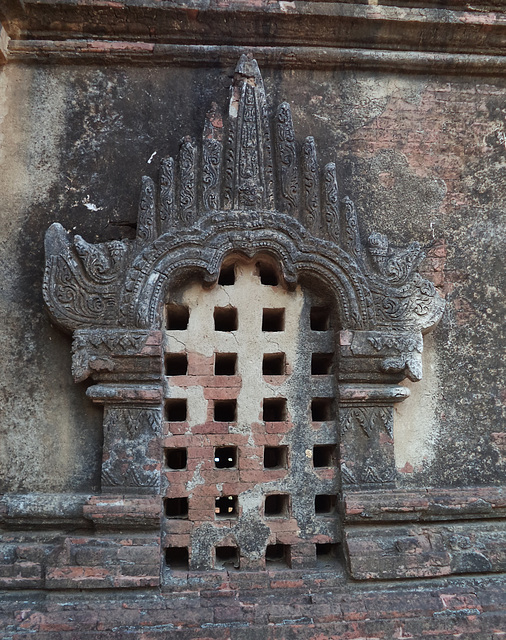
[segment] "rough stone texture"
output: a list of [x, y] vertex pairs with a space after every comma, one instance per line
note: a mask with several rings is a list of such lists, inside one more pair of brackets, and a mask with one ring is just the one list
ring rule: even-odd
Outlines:
[[[502, 369], [504, 300], [504, 58], [503, 54], [504, 7], [498, 2], [439, 2], [317, 3], [240, 3], [203, 3], [153, 8], [149, 2], [125, 3], [21, 3], [11, 0], [0, 5], [5, 28], [0, 37], [0, 85], [2, 229], [2, 351], [9, 366], [3, 376], [1, 479], [6, 494], [0, 505], [3, 538], [1, 584], [17, 592], [1, 594], [6, 638], [76, 638], [123, 637], [242, 638], [425, 637], [494, 638], [505, 634], [503, 577], [440, 578], [425, 576], [502, 571], [505, 455], [505, 393]], [[284, 100], [289, 101], [299, 144], [313, 135], [322, 166], [334, 160], [341, 194], [354, 198], [362, 239], [379, 230], [397, 247], [419, 240], [429, 256], [420, 269], [447, 298], [446, 312], [434, 334], [424, 337], [424, 380], [405, 384], [412, 396], [392, 412], [397, 489], [347, 491], [342, 505], [347, 547], [357, 549], [348, 569], [363, 582], [348, 582], [347, 573], [320, 571], [183, 573], [162, 596], [144, 588], [158, 580], [160, 501], [147, 492], [142, 496], [99, 495], [103, 414], [85, 397], [86, 383], [73, 384], [70, 372], [70, 341], [49, 323], [42, 307], [43, 234], [55, 219], [90, 243], [135, 238], [139, 179], [144, 173], [157, 182], [159, 158], [176, 156], [183, 135], [199, 139], [211, 101], [225, 106], [240, 43], [254, 43], [272, 110]], [[161, 362], [134, 349], [118, 358], [122, 375], [140, 366], [146, 388]], [[80, 375], [107, 364], [107, 345], [98, 345]], [[107, 593], [58, 594], [60, 588], [107, 587]], [[111, 408], [117, 412], [134, 399], [124, 388]], [[127, 418], [122, 443], [137, 429], [139, 421]], [[343, 359], [353, 346], [353, 335], [340, 338]], [[142, 401], [161, 402], [154, 389], [147, 389]], [[353, 426], [361, 436], [361, 423], [349, 402]], [[160, 445], [146, 433], [144, 453]], [[416, 579], [395, 584], [390, 579], [409, 575]], [[382, 437], [387, 451], [392, 447], [390, 438]]]

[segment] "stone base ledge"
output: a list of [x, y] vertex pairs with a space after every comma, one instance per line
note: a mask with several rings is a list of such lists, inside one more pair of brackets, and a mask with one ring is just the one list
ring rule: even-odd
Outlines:
[[453, 575], [499, 572], [506, 572], [506, 523], [485, 523], [473, 522], [472, 526], [468, 523], [393, 526], [383, 527], [349, 527], [345, 534], [345, 541], [351, 577], [358, 580], [391, 580], [411, 578], [429, 578]]
[[96, 528], [122, 529], [127, 528], [137, 528], [145, 530], [155, 529], [159, 530], [162, 510], [162, 501], [160, 497], [104, 496], [99, 495], [90, 498], [83, 507], [84, 517], [92, 521]]
[[458, 488], [401, 489], [370, 491], [347, 491], [343, 497], [345, 522], [351, 524], [393, 521], [447, 521], [463, 519], [476, 519], [501, 518], [506, 516], [506, 488], [489, 486], [478, 487]]

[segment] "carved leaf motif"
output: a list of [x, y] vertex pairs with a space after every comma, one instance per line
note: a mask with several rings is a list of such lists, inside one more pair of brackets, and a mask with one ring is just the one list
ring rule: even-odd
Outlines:
[[276, 143], [279, 165], [281, 201], [281, 207], [283, 211], [289, 215], [296, 215], [298, 211], [299, 201], [298, 169], [295, 142], [295, 138], [291, 113], [290, 108], [288, 103], [284, 102], [278, 108], [276, 115]]
[[341, 474], [342, 480], [344, 484], [357, 484], [357, 481], [352, 471], [347, 467], [346, 463], [342, 462], [341, 465]]
[[189, 138], [184, 138], [181, 144], [180, 151], [180, 206], [179, 217], [184, 226], [190, 226], [196, 221], [196, 209], [195, 174], [196, 147]]
[[392, 438], [393, 436], [393, 426], [388, 408], [374, 407], [361, 408], [353, 407], [352, 408], [342, 409], [341, 414], [340, 423], [341, 435], [344, 435], [352, 426], [355, 430], [358, 426], [369, 439], [373, 433], [383, 427]]
[[204, 138], [203, 143], [203, 167], [202, 172], [203, 194], [203, 200], [204, 210], [217, 210], [219, 207], [219, 193], [222, 145], [218, 140]]
[[144, 175], [142, 179], [141, 194], [139, 204], [138, 218], [137, 235], [138, 239], [144, 242], [148, 242], [154, 240], [156, 236], [155, 219], [155, 206], [154, 199], [155, 187], [152, 179]]
[[175, 219], [175, 176], [174, 159], [170, 157], [166, 157], [161, 161], [160, 170], [160, 209], [159, 213], [161, 233], [165, 233], [174, 225]]
[[323, 176], [324, 198], [324, 214], [327, 231], [331, 240], [338, 244], [340, 240], [339, 223], [339, 195], [335, 163], [330, 163], [325, 166]]
[[369, 484], [382, 484], [394, 482], [396, 477], [396, 473], [394, 469], [385, 469], [379, 470], [372, 465], [368, 465], [364, 470], [363, 475], [362, 482]]
[[302, 152], [303, 193], [303, 201], [304, 213], [303, 220], [313, 234], [318, 234], [320, 230], [320, 187], [319, 174], [315, 143], [313, 137], [307, 137], [303, 145]]
[[108, 324], [115, 316], [117, 301], [115, 296], [108, 288], [86, 280], [75, 261], [68, 257], [62, 255], [51, 257], [47, 266], [44, 289], [45, 299], [50, 309], [54, 311], [58, 320], [61, 315], [71, 327], [75, 324]]
[[343, 242], [345, 250], [356, 260], [360, 259], [361, 245], [358, 223], [358, 219], [354, 203], [347, 195], [343, 200], [344, 234]]

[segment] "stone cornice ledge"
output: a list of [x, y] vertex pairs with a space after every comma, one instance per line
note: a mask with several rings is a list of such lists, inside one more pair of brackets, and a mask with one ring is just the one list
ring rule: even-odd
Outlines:
[[464, 68], [469, 72], [502, 73], [505, 66], [506, 14], [502, 11], [473, 10], [463, 1], [453, 2], [454, 9], [434, 8], [434, 2], [420, 2], [418, 7], [370, 5], [344, 2], [287, 2], [261, 3], [245, 0], [240, 3], [214, 0], [196, 0], [187, 3], [147, 0], [102, 1], [36, 0], [8, 0], [0, 13], [10, 39], [9, 58], [16, 61], [64, 60], [85, 61], [98, 60], [153, 63], [158, 61], [185, 64], [207, 61], [226, 63], [237, 56], [237, 49], [249, 47], [262, 65], [285, 64], [292, 66], [323, 67], [337, 64], [391, 68], [408, 66], [410, 71], [450, 71]]
[[[506, 56], [438, 53], [422, 53], [411, 51], [398, 51], [351, 49], [332, 49], [312, 47], [254, 47], [247, 48], [264, 68], [314, 69], [355, 68], [413, 73], [439, 73], [498, 76], [506, 73]], [[244, 47], [221, 45], [216, 46], [155, 44], [147, 42], [132, 42], [84, 40], [51, 41], [47, 40], [10, 40], [8, 59], [12, 62], [39, 64], [60, 62], [82, 64], [91, 63], [193, 66], [233, 66], [239, 54], [244, 51]]]

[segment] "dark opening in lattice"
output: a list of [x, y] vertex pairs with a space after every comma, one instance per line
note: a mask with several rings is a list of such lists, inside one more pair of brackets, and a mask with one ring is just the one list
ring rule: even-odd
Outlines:
[[227, 518], [236, 517], [238, 513], [238, 499], [236, 495], [232, 496], [225, 496], [217, 497], [215, 501], [215, 516], [218, 518]]
[[279, 332], [284, 330], [285, 309], [283, 308], [279, 309], [263, 308], [262, 325], [262, 331], [267, 332]]
[[236, 421], [236, 407], [237, 401], [234, 399], [230, 400], [214, 400], [214, 421], [219, 422], [232, 422]]
[[338, 561], [339, 545], [331, 543], [316, 543], [316, 556], [317, 564], [322, 565], [335, 565]]
[[330, 467], [335, 465], [335, 445], [315, 445], [313, 448], [313, 464], [315, 468], [322, 467]]
[[170, 422], [184, 422], [187, 418], [187, 399], [170, 399], [166, 401], [165, 409], [166, 411], [166, 419]]
[[278, 285], [279, 281], [278, 275], [274, 267], [268, 264], [259, 263], [257, 266], [260, 280], [263, 285], [276, 286]]
[[185, 330], [188, 328], [189, 316], [189, 308], [183, 305], [170, 304], [166, 306], [167, 322], [167, 329], [172, 330]]
[[286, 420], [286, 398], [265, 398], [263, 401], [263, 422], [281, 422]]
[[218, 282], [219, 285], [226, 286], [235, 285], [235, 264], [230, 264], [232, 265], [225, 266], [221, 268], [219, 277]]
[[311, 361], [311, 375], [327, 375], [331, 373], [332, 366], [333, 360], [333, 354], [321, 353], [313, 353]]
[[290, 562], [290, 546], [281, 544], [274, 544], [270, 545], [267, 545], [266, 549], [265, 558], [267, 567], [272, 566], [276, 566], [285, 567], [289, 566]]
[[263, 375], [284, 375], [285, 371], [285, 353], [276, 353], [274, 354], [264, 354], [263, 359], [262, 371]]
[[237, 447], [216, 447], [214, 455], [214, 464], [216, 468], [232, 468], [237, 466]]
[[273, 494], [265, 496], [265, 505], [264, 512], [266, 517], [288, 517], [289, 513], [289, 498], [288, 494]]
[[165, 558], [167, 566], [171, 569], [176, 570], [188, 570], [189, 566], [189, 555], [187, 547], [168, 547], [165, 551]]
[[186, 353], [182, 354], [171, 354], [166, 355], [165, 363], [166, 367], [166, 375], [171, 376], [186, 375], [188, 366], [188, 358]]
[[164, 502], [165, 506], [165, 513], [167, 517], [172, 518], [181, 518], [183, 519], [188, 517], [188, 497], [179, 497], [177, 498], [166, 498]]
[[329, 514], [334, 513], [336, 504], [336, 495], [321, 494], [323, 495], [315, 495], [315, 512], [317, 515], [324, 514]]
[[166, 463], [169, 468], [174, 470], [178, 470], [185, 469], [187, 465], [187, 448], [175, 448], [173, 449], [166, 449]]
[[286, 468], [287, 464], [288, 452], [288, 448], [285, 446], [274, 447], [266, 446], [264, 448], [264, 468]]
[[310, 311], [310, 326], [311, 330], [318, 331], [324, 331], [329, 330], [330, 326], [330, 309], [326, 307], [312, 307]]
[[235, 546], [220, 546], [215, 548], [215, 569], [239, 569], [239, 548]]
[[334, 415], [333, 400], [332, 398], [314, 398], [311, 402], [311, 420], [315, 422], [329, 421], [333, 419]]
[[215, 375], [236, 375], [237, 358], [237, 354], [233, 353], [215, 353], [215, 366], [214, 371]]
[[217, 307], [214, 311], [214, 315], [215, 331], [227, 332], [234, 331], [237, 329], [237, 309], [233, 307]]

